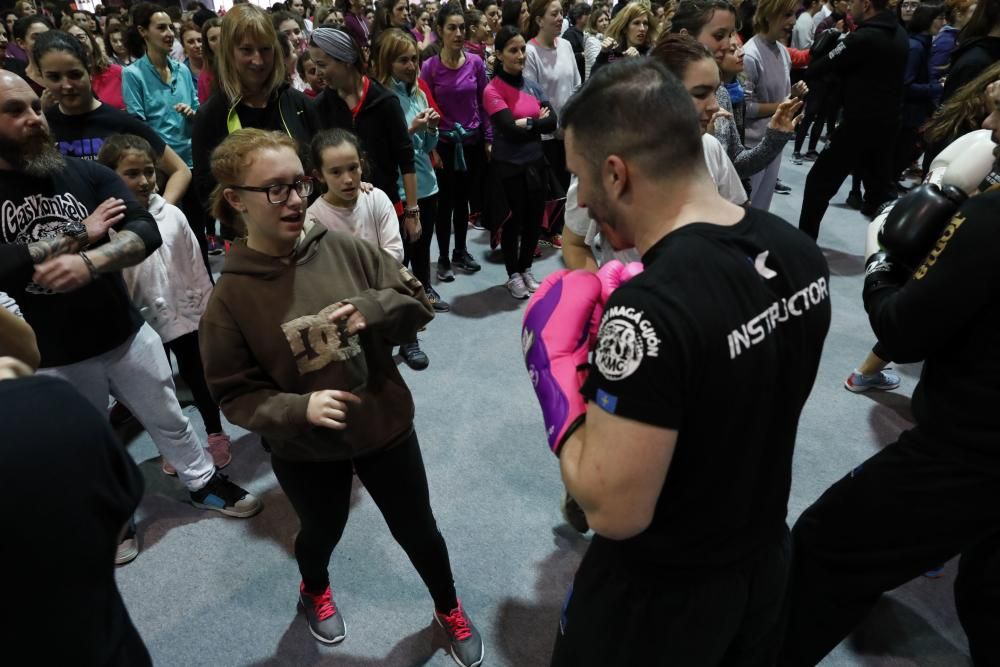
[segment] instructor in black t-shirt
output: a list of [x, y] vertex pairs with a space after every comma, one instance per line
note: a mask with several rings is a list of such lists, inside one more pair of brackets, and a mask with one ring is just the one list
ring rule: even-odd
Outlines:
[[[113, 434], [105, 418], [66, 381], [32, 374], [38, 358], [34, 334], [26, 323], [0, 307], [0, 421], [3, 425], [0, 453], [0, 570], [18, 573], [5, 581], [4, 598], [8, 612], [0, 629], [0, 640], [7, 655], [29, 655], [43, 650], [46, 664], [99, 665], [106, 667], [144, 667], [153, 663], [129, 616], [116, 585], [112, 559], [120, 528], [140, 502], [143, 486], [141, 473]], [[53, 596], [42, 592], [56, 587], [60, 607], [83, 611], [73, 615], [73, 622], [61, 624], [57, 641], [53, 642], [51, 624], [38, 621], [52, 615]], [[59, 493], [37, 493], [40, 479]], [[24, 511], [24, 498], [31, 497], [31, 512]], [[53, 406], [58, 406], [59, 419], [53, 419]], [[25, 558], [25, 546], [30, 544], [31, 556]]]
[[[657, 63], [634, 58], [604, 67], [563, 108], [568, 164], [579, 180], [578, 198], [615, 247], [636, 246], [646, 270], [614, 290], [604, 305], [582, 392], [588, 403], [575, 411], [552, 399], [550, 388], [567, 377], [559, 345], [589, 330], [596, 275], [570, 271], [546, 280], [526, 314], [523, 344], [550, 433], [564, 434], [550, 443], [558, 450], [565, 487], [579, 503], [596, 535], [578, 571], [562, 616], [552, 664], [561, 666], [766, 664], [774, 656], [789, 559], [789, 536], [785, 521], [793, 450], [800, 411], [811, 389], [830, 320], [828, 268], [815, 243], [775, 215], [734, 205], [721, 197], [705, 166], [697, 114], [683, 85]], [[583, 331], [566, 331], [572, 307], [584, 304]], [[561, 397], [573, 405], [574, 387], [563, 387]], [[557, 315], [539, 323], [547, 311]]]

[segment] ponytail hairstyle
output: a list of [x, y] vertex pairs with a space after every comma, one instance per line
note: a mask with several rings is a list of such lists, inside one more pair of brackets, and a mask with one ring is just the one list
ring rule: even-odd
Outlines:
[[716, 11], [727, 11], [735, 15], [739, 24], [739, 13], [734, 5], [727, 0], [681, 0], [672, 18], [670, 31], [677, 34], [683, 30], [696, 39], [701, 30], [711, 21]]
[[436, 19], [436, 24], [439, 38], [449, 18], [453, 16], [458, 16], [464, 19], [464, 12], [458, 4], [449, 3], [439, 8]]
[[477, 9], [469, 9], [464, 13], [466, 36], [466, 40], [470, 39], [476, 27], [485, 16], [483, 12]]
[[134, 58], [141, 58], [146, 52], [145, 40], [139, 31], [139, 27], [148, 29], [154, 14], [159, 13], [166, 13], [165, 9], [159, 5], [148, 2], [142, 2], [132, 7], [130, 26], [125, 36], [125, 42], [129, 51]]
[[91, 60], [81, 42], [73, 36], [63, 31], [50, 30], [39, 35], [35, 40], [32, 50], [32, 56], [36, 65], [40, 68], [41, 58], [47, 54], [54, 51], [63, 52], [75, 57], [89, 74], [93, 73]]
[[142, 153], [155, 165], [158, 159], [152, 147], [146, 139], [133, 134], [116, 134], [106, 137], [96, 159], [101, 164], [115, 171], [125, 153], [132, 151]]
[[519, 36], [523, 36], [519, 28], [515, 25], [503, 25], [495, 37], [494, 44], [495, 54], [501, 55], [507, 43], [512, 39]]
[[529, 12], [527, 21], [527, 25], [524, 29], [524, 36], [527, 41], [537, 36], [539, 29], [537, 20], [545, 15], [550, 5], [558, 0], [532, 0], [529, 4]]
[[[265, 150], [279, 150], [285, 147], [297, 154], [297, 143], [283, 132], [273, 132], [252, 128], [242, 128], [228, 135], [212, 152], [210, 161], [212, 174], [217, 183], [210, 197], [211, 214], [223, 223], [245, 234], [245, 226], [239, 213], [224, 199], [224, 190], [230, 186], [242, 184], [246, 170], [252, 165], [258, 152]], [[258, 9], [251, 5], [239, 5], [235, 7], [251, 7]]]
[[395, 60], [412, 47], [419, 57], [419, 49], [416, 41], [412, 35], [398, 28], [390, 28], [381, 33], [376, 40], [372, 60], [372, 75], [380, 84], [389, 87], [392, 77], [392, 66]]
[[712, 52], [705, 46], [691, 36], [686, 34], [669, 33], [663, 36], [650, 53], [650, 57], [664, 65], [667, 69], [679, 79], [683, 80], [684, 75], [690, 65], [704, 59], [715, 61]]
[[[334, 128], [321, 131], [311, 141], [309, 149], [309, 158], [313, 169], [317, 172], [322, 172], [322, 153], [328, 148], [335, 148], [347, 143], [355, 148], [360, 161], [362, 173], [366, 172], [366, 160], [360, 141], [356, 135], [344, 128]], [[325, 180], [318, 178], [320, 187], [325, 187]]]

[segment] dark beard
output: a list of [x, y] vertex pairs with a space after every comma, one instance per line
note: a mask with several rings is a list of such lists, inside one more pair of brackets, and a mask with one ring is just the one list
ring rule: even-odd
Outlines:
[[54, 145], [55, 139], [50, 132], [43, 135], [39, 134], [31, 135], [27, 139], [17, 142], [6, 139], [0, 137], [0, 157], [18, 171], [34, 177], [47, 177], [59, 172], [65, 167], [65, 159]]

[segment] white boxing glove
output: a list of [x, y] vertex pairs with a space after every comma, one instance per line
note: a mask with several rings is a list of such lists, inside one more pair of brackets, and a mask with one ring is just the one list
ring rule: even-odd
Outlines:
[[866, 235], [865, 252], [864, 257], [866, 260], [876, 253], [884, 250], [879, 242], [879, 236], [889, 211], [892, 207], [889, 207], [868, 225]]
[[[929, 172], [924, 182], [941, 186], [944, 183], [955, 185], [968, 194], [972, 194], [992, 168], [994, 160], [992, 153], [995, 146], [991, 139], [991, 130], [979, 129], [961, 136], [946, 147], [931, 163]], [[944, 175], [951, 173], [946, 180]]]

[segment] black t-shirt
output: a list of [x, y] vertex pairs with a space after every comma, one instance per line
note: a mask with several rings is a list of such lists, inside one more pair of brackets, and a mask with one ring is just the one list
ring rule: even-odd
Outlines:
[[640, 561], [681, 568], [720, 567], [738, 562], [765, 542], [776, 538], [785, 521], [790, 483], [792, 456], [800, 412], [813, 384], [830, 319], [827, 264], [814, 242], [781, 219], [750, 208], [742, 221], [731, 227], [702, 223], [686, 225], [662, 239], [643, 256], [645, 271], [613, 292], [604, 312], [584, 392], [587, 399], [615, 415], [679, 432], [675, 452], [649, 528], [637, 537], [619, 542], [595, 538], [595, 548], [615, 549]]
[[97, 280], [76, 291], [65, 293], [52, 293], [31, 281], [34, 268], [27, 245], [38, 240], [59, 235], [59, 228], [68, 221], [83, 221], [105, 200], [112, 197], [123, 199], [127, 205], [125, 217], [114, 229], [135, 232], [145, 243], [147, 256], [158, 248], [162, 241], [153, 217], [138, 204], [117, 174], [99, 164], [67, 157], [65, 169], [51, 177], [39, 178], [12, 171], [0, 171], [0, 291], [6, 292], [17, 301], [26, 320], [36, 331], [42, 367], [67, 365], [101, 354], [121, 344], [141, 326], [143, 320], [130, 302], [120, 272], [104, 273]]
[[155, 154], [162, 157], [166, 145], [162, 138], [146, 124], [120, 110], [102, 103], [96, 110], [77, 115], [65, 115], [56, 106], [45, 113], [49, 126], [56, 138], [58, 148], [64, 155], [91, 160], [95, 160], [106, 137], [115, 134], [133, 134], [146, 139], [151, 145]]
[[[151, 666], [151, 660], [127, 612], [115, 582], [114, 557], [120, 531], [140, 501], [143, 489], [143, 476], [109, 428], [106, 418], [67, 382], [47, 377], [37, 376], [0, 382], [0, 419], [5, 427], [0, 443], [0, 526], [0, 567], [10, 575], [4, 585], [5, 604], [12, 613], [6, 614], [0, 633], [5, 653], [27, 655], [44, 646], [44, 663], [133, 667]], [[59, 610], [74, 610], [71, 621], [58, 629], [59, 641], [52, 641], [52, 626], [39, 620], [61, 615]], [[44, 484], [50, 492], [39, 493], [39, 484]], [[25, 500], [30, 499], [30, 511], [26, 511]]]

